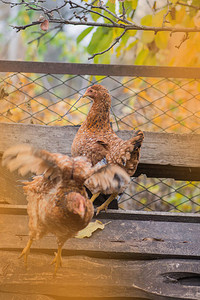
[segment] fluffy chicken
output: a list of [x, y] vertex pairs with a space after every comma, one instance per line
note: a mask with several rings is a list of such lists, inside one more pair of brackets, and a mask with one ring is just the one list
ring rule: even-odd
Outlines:
[[84, 157], [69, 158], [69, 156], [36, 149], [31, 146], [26, 144], [22, 144], [10, 148], [4, 152], [2, 163], [5, 166], [11, 171], [17, 170], [23, 176], [30, 172], [36, 174], [32, 181], [28, 182], [24, 182], [24, 191], [27, 196], [28, 205], [27, 210], [29, 217], [29, 241], [19, 257], [24, 257], [25, 265], [27, 265], [27, 258], [33, 241], [41, 238], [51, 231], [57, 238], [58, 250], [56, 255], [52, 263], [55, 263], [55, 269], [54, 274], [56, 274], [58, 267], [61, 266], [61, 256], [62, 248], [66, 240], [74, 236], [80, 230], [86, 227], [93, 216], [93, 203], [88, 199], [84, 184], [98, 192], [111, 191], [121, 185], [124, 180], [124, 170], [113, 165], [92, 167], [91, 163]]
[[[88, 97], [92, 99], [93, 103], [85, 121], [83, 122], [76, 135], [71, 148], [72, 156], [76, 157], [81, 155], [86, 156], [93, 166], [98, 163], [104, 161], [108, 164], [114, 164], [122, 167], [131, 177], [135, 173], [139, 161], [140, 149], [144, 136], [142, 131], [137, 130], [131, 139], [125, 141], [117, 136], [111, 127], [110, 122], [110, 118], [111, 98], [107, 89], [100, 85], [94, 85], [89, 87], [83, 97]], [[118, 191], [116, 189], [112, 194], [97, 210], [98, 212], [103, 209], [106, 209], [110, 202], [118, 195]], [[92, 202], [100, 194], [96, 192], [92, 197]]]

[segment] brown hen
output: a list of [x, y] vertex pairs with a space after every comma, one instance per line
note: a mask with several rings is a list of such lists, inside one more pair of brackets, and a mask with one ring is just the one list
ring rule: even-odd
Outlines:
[[[71, 150], [73, 156], [85, 155], [92, 163], [94, 165], [103, 160], [105, 160], [107, 164], [115, 164], [121, 167], [131, 176], [135, 173], [139, 160], [140, 149], [144, 136], [141, 130], [136, 131], [131, 139], [125, 141], [117, 136], [111, 127], [110, 122], [110, 118], [111, 98], [107, 89], [100, 85], [94, 85], [89, 87], [83, 97], [88, 97], [92, 99], [93, 103], [86, 119], [81, 126], [78, 131], [73, 142]], [[98, 212], [103, 209], [106, 209], [109, 204], [117, 195], [119, 191], [115, 191], [105, 203], [98, 208]], [[99, 195], [97, 194], [92, 196], [92, 202]]]
[[29, 241], [19, 257], [24, 256], [25, 263], [27, 266], [27, 258], [33, 241], [41, 238], [49, 232], [53, 233], [57, 237], [58, 251], [55, 258], [52, 263], [55, 263], [55, 269], [54, 274], [56, 274], [58, 267], [61, 266], [61, 254], [62, 248], [66, 240], [74, 236], [80, 230], [86, 227], [90, 221], [93, 215], [93, 203], [88, 199], [84, 184], [94, 189], [98, 192], [115, 189], [120, 183], [118, 177], [123, 178], [123, 171], [119, 166], [116, 170], [116, 166], [100, 166], [92, 167], [91, 163], [84, 157], [71, 158], [66, 155], [58, 154], [36, 149], [26, 144], [22, 144], [10, 148], [4, 152], [2, 164], [7, 166], [10, 171], [17, 170], [23, 176], [30, 172], [40, 176], [35, 176], [31, 182], [25, 182], [24, 191], [27, 196], [28, 203], [27, 208], [29, 219]]

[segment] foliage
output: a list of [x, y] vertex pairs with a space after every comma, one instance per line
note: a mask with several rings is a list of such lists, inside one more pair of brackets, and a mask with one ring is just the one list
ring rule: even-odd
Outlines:
[[[198, 27], [200, 25], [199, 16], [199, 7], [197, 1], [190, 1], [191, 7], [188, 3], [190, 2], [185, 0], [186, 1], [169, 1], [169, 6], [165, 5], [157, 10], [155, 5], [156, 1], [154, 1], [151, 10], [151, 14], [143, 16], [140, 20], [140, 25], [147, 27], [153, 27], [155, 28], [165, 26], [168, 28], [171, 26], [174, 28], [174, 32], [160, 31], [150, 31], [144, 30], [141, 32], [128, 30], [124, 36], [120, 40], [115, 50], [116, 57], [121, 57], [126, 56], [129, 63], [133, 63], [139, 65], [159, 65], [192, 66], [196, 66], [200, 65], [200, 59], [199, 50], [195, 42], [200, 39], [200, 32], [194, 32], [189, 33], [180, 32], [176, 32], [176, 29], [181, 27], [190, 28]], [[109, 29], [105, 35], [105, 27], [98, 27], [95, 31], [87, 49], [89, 54], [100, 53], [108, 48], [118, 36], [122, 33], [123, 29], [113, 28]], [[139, 5], [139, 1], [131, 1], [125, 0], [124, 4], [126, 8], [126, 20], [138, 22], [137, 18], [135, 18]], [[110, 63], [110, 53], [106, 52], [103, 57], [99, 56], [95, 58], [94, 63], [102, 63], [106, 60]], [[108, 0], [105, 4], [113, 13], [113, 4], [110, 8], [110, 0]], [[89, 46], [95, 44], [95, 49]], [[118, 2], [112, 0], [112, 4]], [[109, 17], [114, 21], [114, 17]], [[120, 9], [122, 5], [120, 2]]]
[[[196, 66], [200, 64], [199, 46], [195, 43], [199, 39], [200, 29], [199, 12], [200, 8], [198, 0], [165, 0], [161, 1], [149, 0], [144, 1], [144, 11], [142, 14], [140, 1], [136, 0], [125, 0], [121, 1], [117, 0], [93, 0], [95, 1], [83, 0], [78, 1], [66, 0], [58, 5], [57, 3], [49, 5], [45, 0], [41, 0], [33, 2], [26, 0], [18, 3], [11, 1], [0, 0], [5, 4], [9, 4], [12, 8], [16, 6], [23, 8], [15, 20], [13, 20], [13, 27], [18, 31], [23, 31], [23, 35], [31, 37], [35, 49], [37, 43], [40, 42], [40, 51], [44, 53], [47, 49], [47, 42], [52, 40], [60, 42], [60, 38], [57, 38], [57, 34], [64, 31], [64, 27], [84, 25], [84, 30], [81, 29], [77, 41], [78, 46], [89, 34], [87, 50], [96, 63], [110, 63], [111, 59], [111, 54], [115, 53], [118, 58], [122, 58], [125, 54], [129, 63], [155, 65], [179, 65]], [[64, 43], [59, 44], [62, 48], [68, 46], [72, 41], [67, 34]], [[37, 51], [33, 48], [31, 52]], [[31, 30], [36, 27], [36, 31]], [[53, 48], [54, 42], [51, 44]]]
[[[39, 25], [34, 30], [31, 28], [27, 28], [27, 30], [24, 30], [19, 33], [22, 40], [23, 46], [25, 49], [25, 55], [24, 59], [32, 61], [37, 60], [42, 61], [50, 59], [55, 60], [70, 62], [79, 62], [83, 58], [87, 56], [86, 51], [82, 45], [77, 45], [76, 41], [70, 31], [65, 31], [62, 27], [50, 25], [49, 30], [43, 31]], [[16, 17], [8, 22], [11, 23], [24, 25], [28, 23], [32, 20], [38, 20], [39, 16], [38, 12], [33, 10], [26, 10], [21, 6]]]

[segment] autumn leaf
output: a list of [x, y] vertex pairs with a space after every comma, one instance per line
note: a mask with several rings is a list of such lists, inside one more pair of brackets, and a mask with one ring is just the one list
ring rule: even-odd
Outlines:
[[47, 31], [49, 27], [49, 22], [46, 18], [40, 25], [40, 27], [43, 31]]
[[5, 90], [3, 86], [1, 89], [0, 87], [0, 99], [2, 99], [7, 96], [9, 95]]
[[93, 233], [94, 232], [99, 229], [103, 230], [105, 227], [105, 226], [109, 224], [110, 222], [104, 224], [101, 222], [97, 220], [94, 222], [90, 222], [87, 227], [80, 231], [78, 233], [75, 237], [75, 238], [79, 238], [81, 239], [87, 237], [91, 237]]

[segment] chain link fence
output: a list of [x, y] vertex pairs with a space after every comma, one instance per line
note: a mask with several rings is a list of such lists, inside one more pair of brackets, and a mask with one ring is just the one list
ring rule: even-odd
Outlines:
[[[106, 75], [106, 67], [104, 74], [96, 75], [75, 75], [83, 73], [76, 70], [76, 74], [54, 74], [54, 72], [32, 73], [31, 66], [28, 73], [14, 72], [0, 72], [0, 122], [10, 122], [49, 125], [79, 125], [85, 120], [91, 104], [89, 99], [82, 98], [74, 105], [76, 101], [85, 91], [88, 86], [97, 83], [104, 85], [109, 91], [112, 96], [111, 120], [114, 130], [125, 130], [140, 129], [146, 131], [177, 133], [200, 133], [200, 80], [183, 78], [167, 78], [162, 74], [158, 77], [142, 75], [142, 70], [139, 76], [125, 76], [126, 72], [120, 76]], [[131, 183], [120, 199], [119, 204], [120, 209], [128, 209], [152, 211], [185, 212], [200, 212], [200, 187], [199, 182], [176, 181], [172, 179], [149, 178], [142, 175], [137, 178], [133, 178]], [[91, 64], [86, 67], [91, 69]], [[69, 109], [69, 113], [64, 115]]]

